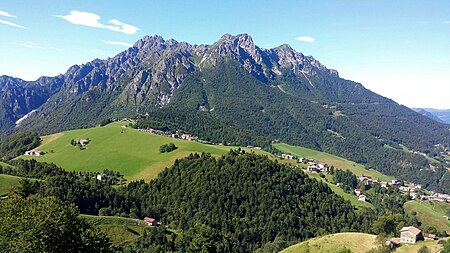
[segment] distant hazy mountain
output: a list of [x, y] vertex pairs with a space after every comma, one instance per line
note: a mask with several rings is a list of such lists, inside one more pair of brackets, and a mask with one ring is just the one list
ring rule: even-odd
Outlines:
[[450, 124], [450, 109], [439, 109], [425, 108], [423, 109], [427, 111], [430, 113], [441, 120], [442, 121], [448, 124]]
[[311, 56], [306, 56], [287, 45], [266, 49], [257, 46], [248, 34], [234, 36], [227, 34], [211, 45], [193, 45], [173, 40], [165, 40], [159, 36], [146, 36], [125, 51], [105, 60], [97, 59], [86, 64], [72, 66], [65, 74], [55, 77], [41, 78], [31, 83], [9, 77], [0, 77], [0, 116], [0, 129], [4, 133], [21, 130], [30, 130], [46, 133], [95, 125], [103, 118], [125, 117], [134, 114], [147, 114], [147, 123], [188, 131], [210, 141], [246, 145], [269, 145], [271, 140], [278, 139], [289, 144], [300, 145], [340, 155], [352, 160], [374, 166], [385, 173], [438, 187], [446, 170], [438, 165], [434, 166], [436, 171], [429, 171], [429, 161], [424, 157], [403, 151], [399, 144], [403, 144], [411, 150], [429, 152], [438, 143], [450, 148], [450, 134], [448, 126], [420, 115], [409, 109], [364, 88], [361, 84], [340, 78], [337, 71], [327, 68]]
[[[429, 110], [437, 111], [435, 110], [437, 109], [432, 109], [416, 108], [410, 108], [417, 112], [436, 121], [441, 123], [445, 123], [450, 124], [450, 111], [449, 109], [447, 113], [448, 121], [444, 121], [446, 120], [440, 118], [439, 116]], [[447, 111], [445, 110], [436, 110], [439, 111]]]

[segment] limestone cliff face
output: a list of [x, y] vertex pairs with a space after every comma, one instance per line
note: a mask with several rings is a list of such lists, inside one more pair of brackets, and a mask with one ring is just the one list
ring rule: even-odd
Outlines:
[[43, 77], [31, 83], [15, 78], [5, 76], [0, 78], [1, 100], [0, 112], [3, 117], [0, 128], [6, 130], [13, 128], [16, 121], [31, 111], [36, 110], [35, 114], [23, 121], [23, 125], [32, 125], [34, 121], [51, 120], [54, 114], [77, 114], [90, 108], [96, 108], [92, 118], [103, 117], [112, 112], [120, 112], [124, 114], [132, 112], [144, 112], [153, 108], [159, 108], [169, 104], [175, 92], [190, 74], [200, 71], [208, 71], [216, 67], [219, 62], [231, 60], [236, 62], [246, 71], [259, 80], [261, 84], [279, 86], [287, 76], [298, 81], [289, 84], [294, 91], [303, 92], [305, 96], [334, 99], [333, 94], [328, 91], [343, 87], [335, 87], [325, 80], [339, 77], [337, 71], [328, 69], [312, 57], [304, 55], [285, 44], [275, 48], [267, 49], [258, 47], [248, 34], [231, 35], [227, 33], [212, 45], [193, 45], [171, 39], [165, 40], [160, 36], [145, 36], [128, 49], [111, 58], [102, 60], [96, 59], [85, 64], [71, 66], [65, 74], [54, 77]]

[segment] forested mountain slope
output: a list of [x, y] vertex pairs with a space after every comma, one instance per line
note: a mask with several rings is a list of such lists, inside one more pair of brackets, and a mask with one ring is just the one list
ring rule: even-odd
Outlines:
[[[269, 148], [271, 140], [278, 139], [286, 143], [304, 146], [332, 153], [372, 166], [385, 173], [420, 183], [435, 189], [450, 189], [450, 178], [442, 158], [431, 167], [427, 157], [404, 151], [404, 148], [430, 155], [439, 153], [435, 145], [450, 147], [450, 133], [448, 125], [436, 122], [388, 99], [366, 89], [361, 84], [340, 78], [337, 71], [328, 69], [311, 56], [305, 56], [286, 45], [270, 49], [264, 49], [257, 46], [248, 34], [234, 36], [226, 34], [212, 45], [193, 45], [173, 40], [165, 40], [159, 36], [144, 37], [132, 47], [112, 58], [93, 61], [80, 66], [73, 66], [63, 75], [53, 78], [47, 78], [48, 82], [27, 82], [5, 77], [1, 80], [8, 80], [9, 86], [2, 84], [2, 109], [6, 118], [0, 125], [5, 132], [16, 131], [26, 129], [46, 133], [94, 125], [104, 118], [129, 116], [133, 114], [148, 115], [139, 119], [138, 127], [160, 127], [172, 130], [182, 129], [197, 135], [202, 139], [226, 143], [264, 146]], [[17, 88], [17, 97], [24, 97], [26, 91], [17, 87], [46, 90], [32, 106], [21, 106], [15, 111], [10, 108], [14, 100], [5, 95]], [[37, 109], [15, 129], [12, 123], [33, 109]]]

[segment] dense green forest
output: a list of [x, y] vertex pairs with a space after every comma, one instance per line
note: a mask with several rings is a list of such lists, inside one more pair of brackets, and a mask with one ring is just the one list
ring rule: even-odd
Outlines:
[[[270, 160], [266, 157], [247, 154], [242, 155], [237, 151], [233, 151], [227, 156], [217, 159], [205, 154], [201, 156], [193, 155], [178, 161], [170, 168], [166, 170], [155, 180], [149, 183], [133, 182], [124, 187], [114, 188], [115, 183], [96, 180], [94, 175], [86, 173], [66, 172], [50, 164], [37, 164], [32, 161], [19, 160], [15, 164], [19, 171], [27, 171], [32, 175], [40, 175], [39, 171], [45, 170], [48, 175], [44, 181], [23, 182], [19, 191], [21, 195], [39, 194], [45, 196], [54, 196], [65, 204], [75, 203], [82, 213], [129, 216], [139, 218], [146, 216], [154, 217], [168, 226], [185, 231], [187, 236], [196, 234], [188, 231], [195, 229], [205, 229], [213, 231], [214, 237], [209, 239], [216, 252], [249, 252], [261, 247], [266, 243], [272, 242], [277, 236], [290, 240], [301, 240], [321, 234], [358, 229], [356, 214], [350, 204], [335, 194], [324, 184], [310, 178], [301, 171], [291, 169]], [[193, 240], [183, 240], [188, 244]], [[178, 247], [191, 247], [184, 244]]]
[[0, 158], [6, 161], [13, 158], [23, 154], [28, 150], [35, 148], [40, 145], [40, 139], [39, 135], [35, 133], [26, 132], [22, 132], [10, 136], [4, 140], [0, 140]]
[[64, 205], [58, 201], [55, 197], [44, 197], [37, 195], [26, 197], [12, 195], [10, 198], [0, 201], [0, 252], [47, 252], [51, 253], [68, 252], [80, 252], [91, 253], [111, 252], [109, 239], [103, 234], [96, 229], [88, 225], [84, 220], [79, 218], [79, 213], [74, 205]]
[[[356, 231], [389, 235], [398, 235], [398, 227], [406, 224], [420, 226], [415, 217], [405, 214], [402, 205], [409, 198], [398, 191], [377, 187], [365, 189], [374, 208], [361, 208], [357, 210], [341, 197], [335, 194], [327, 185], [309, 177], [302, 171], [270, 160], [264, 156], [249, 154], [236, 150], [223, 157], [215, 158], [207, 154], [199, 155], [195, 154], [175, 162], [173, 166], [162, 172], [157, 179], [147, 183], [141, 181], [133, 182], [123, 185], [123, 177], [115, 172], [105, 171], [105, 180], [96, 180], [96, 173], [68, 172], [52, 164], [20, 159], [14, 161], [15, 168], [1, 168], [2, 173], [40, 179], [35, 181], [23, 180], [18, 188], [14, 188], [15, 195], [25, 198], [35, 195], [54, 197], [63, 205], [68, 206], [73, 204], [84, 214], [124, 216], [141, 219], [146, 216], [155, 218], [164, 225], [148, 232], [141, 239], [127, 246], [118, 246], [113, 250], [121, 252], [194, 252], [203, 248], [210, 252], [249, 252], [256, 251], [265, 252], [270, 249], [285, 247], [292, 243], [320, 235], [344, 231]], [[347, 183], [349, 187], [353, 187], [353, 176], [335, 169], [334, 176]], [[164, 226], [183, 231], [182, 234], [167, 230]], [[149, 251], [138, 251], [145, 247]]]
[[[441, 165], [435, 164], [435, 170], [426, 170], [431, 162], [425, 157], [401, 150], [400, 143], [422, 150], [430, 150], [440, 141], [445, 145], [450, 145], [448, 130], [429, 119], [423, 118], [385, 98], [363, 102], [364, 94], [355, 95], [354, 100], [364, 104], [357, 105], [338, 96], [326, 106], [311, 102], [312, 98], [303, 96], [299, 92], [283, 93], [277, 86], [261, 83], [230, 60], [208, 71], [194, 73], [187, 77], [182, 86], [176, 91], [170, 104], [160, 109], [151, 111], [148, 116], [137, 116], [138, 121], [135, 128], [154, 128], [172, 131], [181, 130], [194, 134], [202, 139], [216, 143], [259, 146], [271, 150], [271, 141], [278, 140], [294, 145], [302, 146], [338, 155], [359, 163], [366, 164], [385, 174], [420, 184], [430, 189], [448, 192], [450, 188], [447, 180], [440, 180], [450, 176], [450, 173]], [[397, 119], [402, 119], [403, 124], [398, 124]]]

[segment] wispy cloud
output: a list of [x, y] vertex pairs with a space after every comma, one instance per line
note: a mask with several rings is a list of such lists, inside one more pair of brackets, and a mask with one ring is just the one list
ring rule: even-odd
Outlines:
[[11, 17], [12, 18], [14, 18], [17, 17], [5, 11], [0, 10], [0, 16]]
[[24, 41], [26, 42], [20, 42], [20, 45], [27, 48], [34, 49], [50, 50], [61, 51], [61, 49], [60, 48], [52, 47], [45, 47], [40, 45], [40, 44], [34, 42], [28, 41]]
[[28, 29], [27, 27], [11, 22], [3, 20], [0, 20], [0, 23], [10, 26], [24, 29]]
[[316, 41], [316, 39], [312, 37], [308, 36], [300, 36], [296, 38], [296, 40], [303, 41], [303, 42], [312, 43]]
[[94, 13], [84, 12], [75, 10], [70, 12], [70, 14], [63, 16], [56, 15], [56, 16], [65, 20], [73, 24], [91, 27], [101, 28], [123, 33], [128, 34], [134, 34], [140, 29], [132, 25], [124, 23], [116, 19], [112, 19], [108, 21], [108, 24], [104, 24], [100, 22], [101, 17]]
[[113, 41], [103, 41], [104, 43], [112, 45], [116, 45], [128, 47], [132, 47], [133, 45], [134, 44], [125, 42]]
[[35, 47], [39, 44], [32, 42], [25, 42], [21, 44], [23, 46], [29, 48], [37, 48]]

